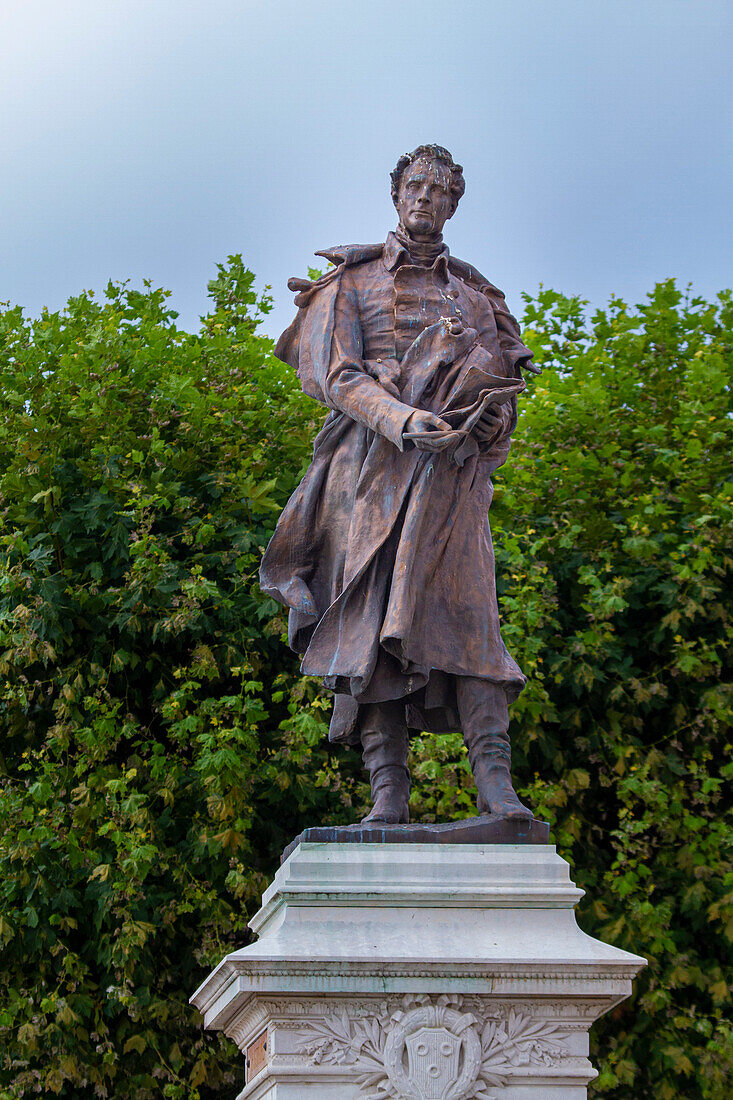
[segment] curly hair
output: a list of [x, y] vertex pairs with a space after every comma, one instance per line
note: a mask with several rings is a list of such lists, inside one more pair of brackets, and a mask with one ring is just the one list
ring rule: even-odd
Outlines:
[[427, 144], [419, 146], [410, 153], [403, 154], [399, 159], [394, 169], [390, 174], [392, 200], [396, 203], [402, 177], [407, 168], [418, 159], [423, 158], [439, 162], [447, 166], [451, 175], [451, 192], [454, 212], [465, 190], [465, 183], [462, 166], [454, 162], [450, 152], [443, 147], [433, 144]]

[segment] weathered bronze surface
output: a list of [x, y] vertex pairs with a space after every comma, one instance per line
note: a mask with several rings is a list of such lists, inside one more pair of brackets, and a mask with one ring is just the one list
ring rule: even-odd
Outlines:
[[307, 674], [318, 676], [336, 696], [329, 738], [361, 747], [371, 780], [374, 808], [366, 821], [393, 824], [408, 822], [409, 775], [407, 764], [410, 731], [463, 731], [478, 792], [478, 812], [503, 818], [532, 819], [513, 791], [509, 769], [508, 705], [521, 691], [526, 679], [501, 640], [488, 512], [492, 496], [491, 474], [507, 459], [524, 369], [535, 369], [502, 293], [474, 268], [450, 255], [441, 235], [464, 190], [462, 169], [441, 146], [422, 146], [400, 159], [392, 175], [392, 193], [400, 224], [384, 244], [338, 247], [319, 253], [335, 266], [315, 283], [291, 279], [299, 314], [277, 344], [276, 355], [297, 370], [305, 391], [332, 410], [316, 440], [312, 464], [282, 515], [261, 565], [261, 587], [289, 608], [289, 639]]

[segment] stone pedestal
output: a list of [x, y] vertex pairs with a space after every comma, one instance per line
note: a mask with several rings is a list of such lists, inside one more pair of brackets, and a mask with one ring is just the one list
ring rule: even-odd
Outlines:
[[573, 910], [582, 893], [570, 880], [569, 867], [550, 844], [300, 843], [283, 863], [251, 924], [259, 941], [226, 957], [192, 996], [208, 1028], [221, 1029], [238, 1044], [249, 1064], [242, 1100], [586, 1100], [588, 1083], [596, 1074], [587, 1057], [589, 1028], [596, 1019], [627, 997], [644, 960], [590, 938], [578, 928]]

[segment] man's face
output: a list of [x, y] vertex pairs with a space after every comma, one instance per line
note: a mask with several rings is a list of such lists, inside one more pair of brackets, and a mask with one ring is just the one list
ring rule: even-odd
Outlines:
[[409, 166], [402, 175], [395, 205], [402, 225], [413, 237], [436, 236], [441, 233], [445, 222], [452, 214], [451, 175], [446, 165], [432, 160], [419, 159]]

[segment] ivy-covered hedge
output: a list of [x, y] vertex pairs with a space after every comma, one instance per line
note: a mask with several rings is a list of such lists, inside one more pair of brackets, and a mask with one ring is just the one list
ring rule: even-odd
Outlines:
[[[196, 335], [179, 330], [162, 291], [110, 285], [101, 300], [83, 293], [60, 312], [28, 321], [16, 307], [0, 312], [0, 941], [0, 1097], [233, 1098], [242, 1087], [242, 1058], [228, 1041], [204, 1033], [187, 997], [222, 955], [248, 938], [246, 925], [286, 843], [307, 823], [354, 821], [364, 810], [367, 791], [354, 753], [330, 751], [324, 739], [330, 701], [299, 672], [282, 641], [283, 615], [256, 587], [258, 560], [280, 509], [303, 471], [321, 414], [255, 329], [267, 306], [238, 257], [230, 257], [211, 286], [212, 308]], [[493, 520], [506, 640], [532, 680], [514, 709], [515, 771], [521, 792], [552, 825], [554, 837], [587, 893], [578, 915], [586, 931], [650, 958], [634, 997], [594, 1028], [595, 1097], [724, 1100], [733, 1091], [731, 798], [731, 489], [733, 305], [727, 293], [713, 304], [686, 297], [667, 281], [635, 310], [616, 300], [588, 321], [581, 302], [545, 290], [526, 304], [526, 337], [546, 369], [525, 395], [513, 455], [497, 476]], [[469, 769], [457, 735], [415, 741], [413, 819], [442, 819], [475, 813]]]

